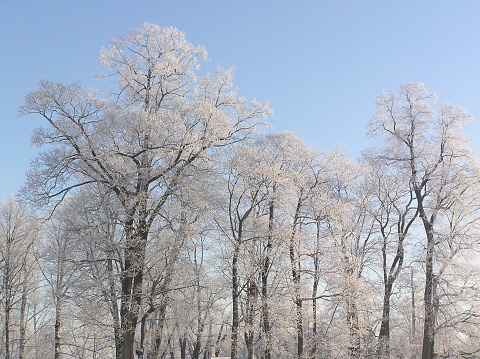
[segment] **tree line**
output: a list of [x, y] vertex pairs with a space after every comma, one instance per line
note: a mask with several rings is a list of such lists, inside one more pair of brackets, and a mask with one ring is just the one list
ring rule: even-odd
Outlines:
[[190, 44], [180, 30], [148, 24], [114, 40], [99, 55], [107, 78], [115, 78], [119, 88], [107, 94], [84, 88], [79, 82], [69, 85], [41, 80], [38, 90], [28, 93], [19, 114], [41, 117], [46, 125], [33, 132], [32, 143], [43, 148], [28, 171], [26, 183], [17, 197], [8, 198], [0, 205], [0, 242], [2, 343], [0, 353], [4, 358], [162, 358], [195, 359], [229, 355], [232, 359], [275, 358], [480, 358], [478, 265], [479, 233], [479, 168], [477, 155], [470, 148], [461, 127], [473, 119], [463, 108], [448, 103], [436, 104], [437, 96], [422, 84], [403, 84], [398, 92], [378, 95], [377, 110], [368, 125], [368, 135], [384, 139], [381, 147], [366, 149], [357, 161], [341, 150], [321, 151], [307, 146], [296, 134], [269, 132], [266, 121], [271, 112], [266, 102], [249, 101], [238, 95], [233, 83], [233, 70], [219, 67], [214, 74], [201, 74], [199, 65], [208, 58], [204, 48]]

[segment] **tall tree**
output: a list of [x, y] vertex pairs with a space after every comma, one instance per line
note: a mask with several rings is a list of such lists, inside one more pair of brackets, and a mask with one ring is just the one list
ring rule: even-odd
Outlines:
[[[251, 223], [259, 204], [265, 201], [265, 197], [262, 191], [264, 183], [263, 179], [255, 175], [261, 156], [251, 144], [244, 144], [231, 153], [222, 166], [224, 170], [220, 182], [221, 189], [225, 188], [226, 194], [223, 199], [216, 222], [220, 232], [229, 240], [227, 245], [231, 260], [229, 267], [231, 275], [232, 317], [231, 342], [230, 355], [232, 359], [238, 359], [239, 336], [241, 323], [240, 308], [242, 294], [248, 285], [249, 290], [249, 303], [256, 299], [254, 278], [256, 269], [247, 265], [248, 270], [243, 273], [242, 253], [246, 253], [245, 244], [252, 241], [256, 236], [255, 229]], [[250, 346], [250, 355], [253, 355], [252, 347], [254, 343], [248, 341], [253, 335], [253, 326], [251, 322], [246, 335], [247, 346]], [[249, 306], [250, 314], [249, 320], [253, 320], [252, 306]], [[246, 276], [246, 283], [242, 286], [242, 281]]]
[[365, 187], [363, 178], [365, 174], [358, 165], [339, 153], [336, 161], [335, 168], [330, 184], [331, 188], [331, 204], [326, 221], [326, 230], [329, 235], [329, 240], [332, 244], [331, 255], [333, 260], [332, 264], [338, 273], [336, 278], [345, 318], [345, 333], [342, 333], [345, 338], [348, 358], [357, 359], [362, 358], [362, 336], [361, 314], [363, 304], [361, 300], [364, 290], [364, 271], [367, 266], [372, 245], [372, 239], [374, 231], [374, 222], [369, 213], [371, 195]]
[[173, 28], [163, 28], [145, 23], [141, 28], [133, 30], [127, 35], [111, 41], [110, 47], [101, 51], [100, 62], [110, 73], [104, 76], [117, 77], [119, 92], [108, 99], [101, 99], [95, 91], [89, 91], [78, 84], [68, 85], [42, 81], [38, 90], [27, 95], [21, 114], [37, 114], [45, 119], [48, 127], [36, 130], [33, 141], [36, 145], [50, 145], [35, 161], [28, 175], [29, 198], [35, 201], [47, 202], [53, 199], [60, 200], [77, 188], [92, 183], [101, 185], [114, 196], [122, 212], [125, 236], [124, 261], [121, 276], [122, 297], [120, 310], [122, 331], [121, 350], [123, 359], [132, 359], [135, 334], [143, 298], [145, 255], [150, 229], [166, 203], [185, 179], [186, 170], [205, 160], [214, 149], [243, 139], [269, 111], [265, 103], [253, 102], [249, 104], [237, 96], [232, 84], [232, 71], [219, 69], [216, 74], [197, 78], [198, 62], [206, 58], [206, 49], [189, 44], [182, 32]]
[[[3, 330], [4, 358], [9, 359], [13, 357], [24, 358], [26, 342], [26, 302], [32, 286], [31, 277], [32, 277], [33, 249], [40, 232], [40, 226], [39, 222], [25, 205], [21, 204], [11, 195], [0, 206], [0, 258], [1, 280], [1, 304], [3, 308]], [[15, 333], [14, 326], [19, 326], [19, 337], [14, 337]], [[14, 318], [14, 311], [18, 311], [19, 315]], [[12, 345], [19, 342], [19, 347]], [[13, 350], [17, 347], [18, 351]]]
[[[264, 207], [261, 211], [266, 220], [263, 238], [258, 263], [260, 275], [261, 313], [261, 336], [263, 344], [262, 358], [267, 359], [272, 358], [272, 324], [270, 318], [271, 304], [269, 298], [274, 294], [271, 276], [279, 250], [274, 248], [281, 246], [287, 250], [289, 261], [289, 270], [293, 287], [296, 318], [295, 324], [297, 347], [297, 356], [302, 357], [304, 351], [303, 316], [301, 285], [301, 262], [304, 258], [303, 247], [300, 243], [304, 238], [299, 234], [301, 226], [305, 224], [305, 210], [306, 202], [312, 197], [313, 189], [318, 185], [320, 168], [318, 154], [310, 148], [297, 136], [291, 133], [273, 133], [265, 136], [256, 141], [255, 146], [261, 155], [261, 160], [255, 173], [258, 178], [263, 179], [263, 192], [265, 196]], [[289, 233], [286, 237], [280, 233]]]
[[402, 270], [405, 257], [405, 240], [418, 215], [414, 202], [414, 195], [409, 186], [408, 178], [389, 168], [389, 163], [381, 156], [377, 156], [374, 152], [364, 156], [365, 169], [366, 173], [365, 184], [367, 190], [371, 193], [369, 211], [376, 224], [376, 230], [380, 234], [381, 262], [383, 285], [382, 313], [377, 352], [379, 358], [386, 359], [390, 358], [390, 324], [391, 298], [394, 285]]
[[[73, 291], [76, 284], [79, 288], [85, 273], [81, 267], [79, 258], [75, 254], [80, 248], [78, 244], [80, 229], [75, 223], [77, 214], [73, 210], [73, 205], [66, 201], [46, 226], [43, 246], [39, 260], [40, 264], [40, 270], [44, 280], [47, 285], [47, 292], [51, 295], [53, 305], [54, 355], [54, 359], [60, 359], [67, 346], [72, 343], [62, 337], [63, 332], [65, 332], [65, 313], [68, 308], [66, 306], [69, 299], [74, 296]], [[81, 288], [76, 292], [82, 293]]]
[[476, 169], [475, 158], [467, 145], [468, 141], [460, 131], [463, 124], [471, 121], [471, 117], [463, 108], [446, 103], [434, 110], [433, 103], [437, 98], [436, 94], [427, 90], [423, 84], [403, 84], [400, 89], [399, 93], [383, 94], [377, 97], [378, 111], [369, 124], [371, 134], [382, 133], [386, 139], [385, 158], [402, 173], [408, 175], [410, 185], [414, 194], [419, 218], [422, 223], [425, 236], [425, 262], [424, 321], [422, 359], [430, 359], [434, 358], [435, 326], [437, 309], [436, 293], [437, 273], [434, 264], [438, 243], [442, 239], [436, 235], [442, 223], [442, 216], [453, 203], [461, 201], [466, 194], [465, 190], [474, 183]]

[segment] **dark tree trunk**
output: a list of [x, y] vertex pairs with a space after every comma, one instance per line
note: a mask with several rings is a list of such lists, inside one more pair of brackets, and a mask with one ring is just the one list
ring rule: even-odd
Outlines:
[[197, 337], [194, 348], [193, 347], [192, 357], [190, 358], [194, 359], [198, 359], [200, 358], [201, 344], [201, 339], [198, 335]]
[[11, 358], [10, 351], [10, 332], [11, 310], [11, 303], [10, 294], [7, 290], [5, 302], [4, 319], [5, 342], [5, 359], [9, 359]]
[[378, 350], [378, 354], [379, 358], [386, 359], [390, 358], [390, 301], [392, 288], [392, 284], [388, 281], [384, 285], [383, 309], [382, 310], [382, 320], [379, 335]]
[[214, 348], [212, 352], [212, 356], [213, 355], [216, 357], [218, 357], [220, 353], [220, 351], [219, 347], [224, 338], [223, 331], [224, 325], [222, 324], [218, 333]]
[[292, 227], [292, 231], [290, 239], [289, 248], [289, 254], [292, 278], [293, 283], [294, 287], [294, 301], [296, 313], [296, 320], [295, 327], [296, 325], [297, 347], [297, 358], [302, 359], [304, 350], [303, 318], [303, 311], [302, 307], [303, 303], [301, 298], [300, 289], [300, 271], [298, 267], [296, 267], [300, 265], [296, 255], [295, 254], [295, 240], [296, 228], [298, 220], [300, 213], [301, 204], [301, 200], [298, 200], [297, 206]]
[[298, 219], [300, 215], [300, 210], [302, 206], [302, 201], [300, 197], [297, 203], [297, 207], [295, 210], [295, 215], [293, 219], [292, 232], [290, 235], [289, 253], [290, 261], [290, 269], [292, 274], [292, 278], [294, 290], [294, 300], [296, 314], [295, 321], [296, 321], [295, 325], [297, 334], [297, 359], [303, 359], [303, 311], [302, 307], [303, 303], [300, 293], [300, 268], [298, 268], [300, 265], [299, 261], [295, 253], [295, 236], [298, 223]]
[[263, 359], [271, 359], [271, 354], [272, 348], [269, 311], [268, 292], [268, 280], [271, 263], [270, 254], [273, 238], [274, 204], [272, 200], [269, 207], [269, 225], [267, 243], [265, 250], [265, 255], [261, 272], [261, 279], [262, 283], [261, 292], [262, 303], [261, 320], [261, 326], [264, 349], [263, 354]]
[[[196, 288], [197, 294], [197, 331], [195, 335], [196, 337], [192, 355], [192, 359], [199, 359], [200, 357], [202, 343], [202, 339], [205, 328], [205, 324], [208, 314], [209, 309], [203, 310], [202, 311], [201, 290], [200, 277], [197, 277], [197, 284], [196, 282], [197, 290]], [[201, 315], [203, 311], [203, 316]]]
[[146, 210], [141, 210], [136, 225], [134, 229], [134, 214], [131, 214], [131, 220], [127, 221], [125, 226], [126, 228], [127, 240], [122, 281], [121, 321], [122, 329], [122, 359], [134, 359], [134, 346], [135, 334], [142, 302], [143, 280], [143, 274], [145, 262], [145, 252], [148, 234], [148, 230], [146, 222]]
[[292, 277], [294, 285], [294, 301], [296, 313], [296, 324], [297, 346], [297, 358], [302, 359], [303, 357], [304, 346], [303, 327], [303, 313], [302, 304], [303, 304], [300, 293], [300, 275], [295, 258], [293, 242], [290, 246], [290, 254]]
[[422, 351], [422, 359], [434, 359], [435, 320], [434, 297], [434, 276], [433, 269], [434, 245], [434, 240], [433, 225], [436, 213], [434, 212], [428, 220], [423, 204], [423, 197], [420, 190], [416, 189], [415, 192], [417, 200], [419, 215], [422, 221], [426, 236], [427, 242], [425, 262], [425, 279], [424, 302], [424, 325]]
[[317, 348], [317, 339], [318, 341], [317, 334], [318, 329], [317, 318], [317, 299], [315, 299], [318, 289], [318, 278], [314, 278], [313, 286], [312, 291], [312, 299], [313, 297], [312, 304], [312, 342], [310, 348], [309, 354], [309, 358], [316, 358]]
[[10, 255], [10, 246], [7, 242], [7, 251], [4, 276], [4, 294], [5, 298], [4, 309], [4, 321], [5, 343], [5, 359], [10, 359], [11, 357], [10, 348], [11, 350], [10, 341], [11, 341], [10, 336], [11, 316], [12, 300], [11, 296], [12, 294], [10, 272], [10, 261], [9, 263]]
[[231, 345], [231, 359], [237, 359], [238, 351], [238, 341], [239, 319], [239, 295], [240, 297], [239, 288], [238, 262], [240, 251], [240, 242], [236, 241], [232, 261], [232, 322]]
[[255, 303], [257, 295], [257, 287], [255, 283], [253, 278], [250, 278], [247, 284], [247, 292], [246, 315], [246, 328], [244, 336], [247, 349], [247, 359], [254, 359], [254, 337], [255, 333], [254, 328], [255, 306]]
[[186, 346], [187, 342], [186, 335], [184, 335], [183, 338], [179, 338], [180, 350], [180, 359], [186, 359]]
[[434, 332], [435, 319], [434, 300], [434, 285], [433, 262], [433, 249], [434, 245], [433, 240], [433, 233], [430, 225], [427, 233], [427, 250], [425, 264], [425, 280], [424, 303], [425, 308], [424, 325], [422, 352], [422, 359], [434, 359], [434, 341], [435, 337]]
[[319, 249], [320, 241], [320, 224], [317, 218], [316, 224], [317, 228], [316, 233], [316, 238], [315, 251], [313, 254], [314, 271], [313, 275], [312, 294], [312, 319], [313, 323], [312, 328], [312, 340], [309, 351], [309, 358], [313, 359], [317, 357], [317, 350], [318, 346], [317, 341], [318, 340], [317, 335], [318, 328], [317, 319], [317, 301], [316, 297], [318, 292], [318, 288], [320, 271], [320, 260], [319, 256], [320, 248]]
[[198, 308], [198, 314], [199, 318], [198, 322], [198, 326], [194, 348], [193, 347], [192, 359], [199, 359], [202, 347], [202, 338], [205, 326], [206, 314], [204, 318], [201, 317], [201, 314], [200, 301], [199, 299]]
[[396, 255], [388, 271], [387, 270], [387, 255], [386, 251], [387, 245], [387, 236], [384, 230], [386, 228], [382, 226], [382, 234], [384, 239], [382, 251], [383, 257], [383, 273], [384, 289], [382, 313], [382, 318], [379, 336], [377, 353], [379, 358], [386, 359], [390, 358], [390, 300], [391, 298], [393, 285], [403, 267], [404, 253], [403, 241], [410, 226], [416, 217], [416, 214], [408, 223], [405, 227], [405, 219], [401, 219], [397, 224], [399, 228], [397, 247]]
[[133, 226], [133, 218], [126, 223], [127, 245], [125, 251], [125, 257], [122, 281], [121, 314], [122, 338], [121, 348], [122, 354], [122, 359], [133, 359], [133, 353], [134, 339], [137, 316], [133, 307], [132, 295], [133, 283], [133, 279], [137, 274], [139, 269], [136, 258], [137, 246], [138, 238], [135, 238]]
[[158, 319], [157, 324], [158, 322], [157, 330], [154, 347], [153, 354], [153, 358], [158, 359], [162, 356], [160, 351], [162, 342], [164, 325], [165, 325], [166, 309], [167, 305], [166, 300], [166, 298], [163, 298], [163, 302], [160, 307], [158, 314]]
[[[20, 315], [20, 327], [19, 350], [19, 354], [18, 359], [24, 359], [25, 357], [26, 334], [26, 315], [27, 293], [27, 279], [26, 277], [22, 280], [24, 280], [23, 287], [21, 302]], [[27, 274], [25, 272], [25, 277]]]

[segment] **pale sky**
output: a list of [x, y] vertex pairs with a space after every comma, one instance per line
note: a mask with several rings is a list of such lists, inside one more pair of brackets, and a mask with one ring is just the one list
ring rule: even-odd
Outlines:
[[97, 61], [101, 47], [107, 47], [109, 39], [122, 35], [146, 22], [154, 23], [162, 27], [173, 26], [185, 32], [188, 40], [196, 45], [205, 45], [211, 59], [207, 67], [213, 69], [219, 64], [236, 69], [235, 85], [239, 87], [239, 93], [249, 99], [268, 100], [275, 114], [269, 121], [275, 130], [296, 132], [309, 144], [319, 149], [330, 149], [340, 145], [355, 158], [373, 142], [365, 138], [365, 129], [370, 118], [375, 113], [375, 97], [383, 91], [397, 91], [403, 82], [424, 82], [429, 89], [438, 92], [440, 102], [448, 101], [465, 107], [479, 121], [467, 127], [466, 132], [473, 140], [473, 148], [480, 153], [480, 0], [404, 0], [400, 1], [338, 0], [296, 1], [268, 0], [178, 0], [174, 1], [160, 0], [0, 0], [0, 122], [0, 200], [21, 187], [30, 161], [38, 150], [30, 145], [32, 130], [42, 122], [32, 117], [17, 118], [17, 108], [22, 105], [26, 93], [36, 89], [40, 79], [69, 83], [80, 81], [86, 86], [100, 89], [106, 86], [94, 76], [102, 71]]

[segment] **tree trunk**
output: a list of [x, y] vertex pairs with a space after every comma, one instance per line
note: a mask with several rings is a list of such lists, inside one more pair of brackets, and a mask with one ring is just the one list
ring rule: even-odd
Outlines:
[[27, 295], [28, 287], [27, 282], [28, 284], [27, 277], [28, 275], [26, 270], [24, 267], [24, 273], [22, 293], [21, 301], [20, 314], [20, 326], [19, 331], [20, 329], [19, 348], [19, 354], [18, 359], [25, 359], [26, 333], [26, 320], [27, 322], [26, 313]]
[[218, 357], [220, 353], [220, 344], [223, 340], [224, 336], [223, 335], [223, 330], [224, 326], [223, 323], [220, 327], [215, 344], [212, 354], [213, 355], [216, 357]]
[[153, 311], [150, 310], [142, 316], [141, 320], [140, 339], [140, 348], [143, 352], [144, 350], [146, 336], [146, 332], [147, 322], [148, 317]]
[[434, 245], [433, 240], [433, 233], [430, 226], [430, 230], [427, 233], [427, 250], [425, 264], [425, 280], [424, 303], [425, 316], [424, 317], [424, 329], [422, 349], [422, 359], [434, 359], [434, 338], [435, 336], [434, 331], [435, 319], [434, 312], [435, 314], [434, 305], [434, 285], [433, 262], [433, 249]]
[[33, 323], [34, 343], [34, 351], [35, 349], [34, 359], [38, 359], [39, 348], [38, 341], [38, 319], [37, 306], [35, 302], [34, 301], [33, 308]]
[[382, 308], [382, 320], [379, 334], [378, 349], [378, 357], [382, 359], [388, 359], [390, 356], [390, 301], [392, 288], [392, 284], [389, 280], [384, 285], [383, 310]]
[[134, 329], [128, 329], [130, 330], [124, 332], [122, 336], [123, 341], [122, 352], [122, 359], [134, 359], [134, 350], [133, 352], [134, 344], [134, 338], [135, 334], [133, 330]]
[[12, 296], [10, 272], [9, 253], [10, 246], [7, 242], [7, 260], [5, 265], [4, 282], [4, 297], [5, 295], [4, 304], [4, 320], [5, 342], [5, 359], [10, 359], [10, 344], [11, 338], [10, 340], [11, 311], [12, 307], [11, 300], [12, 302], [11, 294]]
[[158, 324], [156, 336], [153, 353], [153, 358], [158, 359], [160, 359], [161, 355], [161, 352], [160, 352], [163, 335], [163, 331], [165, 322], [166, 312], [167, 303], [166, 302], [166, 298], [163, 298], [163, 302], [160, 307], [158, 317]]
[[9, 291], [7, 291], [5, 301], [4, 320], [5, 342], [5, 359], [9, 359], [11, 358], [10, 353], [10, 341], [11, 341], [10, 337], [11, 305], [11, 301]]
[[61, 338], [60, 334], [61, 326], [61, 300], [62, 299], [57, 296], [56, 295], [55, 302], [55, 313], [54, 334], [54, 359], [60, 359], [61, 353]]
[[200, 358], [201, 344], [201, 338], [198, 334], [196, 340], [196, 341], [194, 346], [191, 358], [194, 359], [198, 359]]
[[180, 359], [186, 359], [186, 347], [187, 341], [186, 336], [184, 333], [183, 338], [179, 338], [180, 350]]
[[318, 346], [317, 341], [318, 340], [317, 335], [318, 328], [317, 319], [317, 301], [316, 296], [317, 296], [319, 280], [320, 268], [320, 260], [319, 256], [320, 248], [319, 250], [320, 240], [320, 224], [317, 218], [316, 225], [317, 229], [316, 232], [316, 236], [315, 251], [313, 255], [314, 268], [312, 290], [312, 340], [309, 352], [309, 358], [313, 359], [317, 357], [317, 350]]
[[411, 325], [410, 340], [410, 344], [413, 352], [416, 340], [416, 311], [415, 294], [414, 279], [414, 275], [413, 268], [411, 268], [410, 284], [411, 288]]
[[[173, 347], [171, 343], [171, 338], [168, 338], [167, 343], [167, 349], [165, 350], [169, 350], [170, 355], [170, 359], [175, 359], [175, 353], [173, 349]], [[163, 358], [166, 356], [164, 355], [161, 356]], [[158, 357], [160, 358], [160, 356]]]
[[[312, 304], [312, 341], [310, 347], [309, 354], [309, 358], [316, 358], [317, 354], [317, 347], [318, 349], [317, 342], [318, 338], [317, 337], [318, 326], [317, 321], [317, 299], [315, 299], [318, 289], [318, 278], [316, 277], [314, 279], [312, 291], [312, 299], [313, 297]], [[315, 275], [316, 276], [316, 272]]]
[[239, 295], [240, 297], [239, 288], [238, 262], [240, 251], [240, 244], [238, 240], [235, 245], [232, 261], [232, 321], [231, 344], [231, 359], [237, 359], [238, 351], [238, 341], [239, 319]]
[[199, 318], [198, 323], [198, 327], [196, 335], [195, 346], [194, 344], [193, 352], [191, 358], [194, 359], [199, 359], [200, 357], [201, 350], [202, 346], [202, 338], [205, 326], [205, 322], [207, 314], [206, 313], [204, 318], [201, 317], [200, 301], [199, 299], [198, 308], [198, 314]]
[[304, 346], [303, 329], [303, 322], [302, 305], [302, 301], [297, 298], [295, 299], [296, 311], [296, 317], [297, 339], [297, 355], [298, 359], [302, 359], [303, 357]]
[[434, 241], [433, 224], [435, 217], [435, 212], [428, 221], [428, 219], [423, 206], [423, 198], [421, 194], [417, 189], [416, 194], [419, 211], [419, 215], [422, 220], [426, 235], [427, 243], [425, 263], [425, 279], [424, 302], [424, 327], [422, 349], [422, 359], [433, 359], [434, 355], [434, 330], [435, 321], [434, 298], [434, 279], [433, 268], [434, 246]]
[[297, 223], [299, 217], [301, 205], [301, 200], [299, 200], [297, 204], [296, 210], [292, 227], [292, 232], [290, 237], [289, 250], [289, 254], [292, 278], [293, 283], [294, 287], [294, 301], [296, 313], [296, 320], [295, 327], [296, 325], [297, 347], [297, 358], [302, 359], [303, 357], [304, 346], [303, 325], [303, 316], [302, 301], [300, 291], [300, 272], [298, 266], [300, 265], [295, 254], [295, 238]]
[[247, 285], [247, 292], [246, 315], [246, 328], [244, 336], [247, 349], [247, 359], [254, 359], [254, 337], [255, 333], [254, 328], [255, 306], [255, 302], [257, 294], [257, 287], [255, 283], [253, 278], [250, 278]]
[[[197, 272], [196, 284], [197, 290], [196, 288], [197, 296], [197, 330], [195, 335], [196, 337], [194, 348], [193, 347], [192, 359], [199, 359], [201, 350], [202, 340], [203, 333], [205, 329], [205, 324], [207, 317], [209, 313], [209, 309], [203, 310], [202, 311], [201, 290], [200, 279]], [[202, 312], [204, 312], [203, 318], [202, 316]]]
[[146, 245], [148, 233], [145, 216], [139, 219], [137, 227], [133, 229], [134, 221], [132, 215], [132, 219], [126, 222], [127, 244], [125, 250], [124, 271], [123, 269], [122, 286], [121, 317], [122, 333], [122, 359], [134, 359], [134, 346], [135, 334], [142, 302], [143, 278]]
[[262, 337], [264, 346], [263, 359], [271, 359], [272, 346], [270, 325], [268, 293], [268, 278], [271, 264], [270, 253], [273, 244], [272, 244], [274, 212], [274, 204], [272, 200], [269, 207], [269, 227], [267, 243], [263, 265], [261, 269], [261, 280], [262, 284], [261, 291], [262, 299], [261, 322]]
[[358, 309], [356, 303], [356, 298], [352, 295], [349, 294], [349, 298], [347, 300], [347, 321], [349, 333], [349, 340], [348, 347], [349, 357], [352, 359], [360, 359], [360, 349], [361, 345], [359, 329]]
[[297, 358], [302, 359], [303, 357], [304, 344], [303, 331], [303, 321], [302, 304], [303, 304], [300, 293], [300, 275], [297, 269], [297, 264], [295, 258], [293, 240], [290, 245], [290, 252], [291, 268], [292, 276], [294, 287], [294, 301], [296, 313], [296, 323], [297, 345]]

